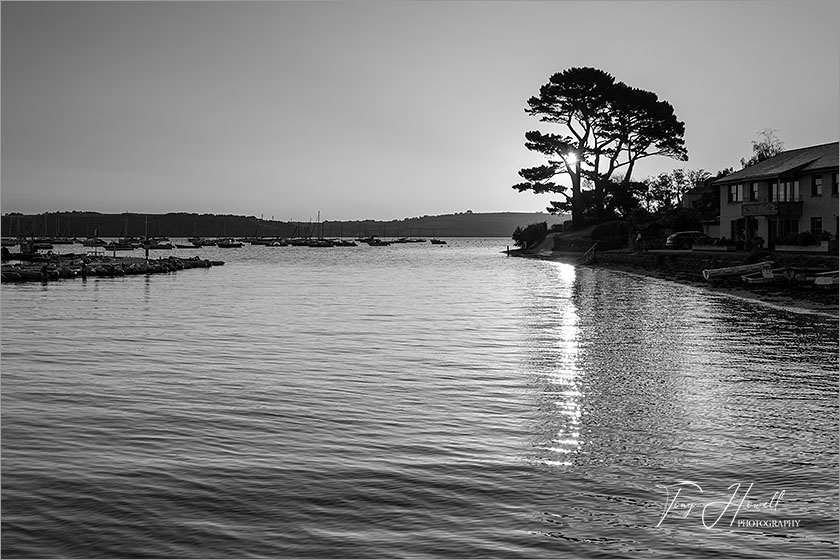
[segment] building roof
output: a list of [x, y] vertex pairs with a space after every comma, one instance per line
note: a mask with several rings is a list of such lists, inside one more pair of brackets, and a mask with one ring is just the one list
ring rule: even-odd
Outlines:
[[697, 186], [689, 189], [683, 194], [686, 195], [701, 195], [707, 191], [708, 189], [705, 187], [697, 187]]
[[790, 173], [805, 173], [830, 168], [837, 168], [840, 157], [840, 142], [834, 142], [826, 144], [785, 151], [767, 159], [714, 181], [717, 185], [727, 183], [773, 178]]

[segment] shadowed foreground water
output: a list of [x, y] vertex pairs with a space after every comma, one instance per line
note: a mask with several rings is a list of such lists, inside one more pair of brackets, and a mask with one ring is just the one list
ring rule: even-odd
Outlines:
[[227, 260], [226, 266], [161, 275], [2, 286], [2, 554], [11, 557], [599, 557], [836, 557], [838, 553], [838, 331], [836, 318], [788, 312], [680, 285], [604, 270], [501, 256], [506, 240], [455, 240], [449, 246], [413, 245], [324, 249], [249, 247], [237, 250], [202, 249], [199, 256]]

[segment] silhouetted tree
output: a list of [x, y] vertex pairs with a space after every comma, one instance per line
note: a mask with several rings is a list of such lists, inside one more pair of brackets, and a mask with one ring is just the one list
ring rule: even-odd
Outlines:
[[776, 134], [778, 131], [768, 128], [756, 134], [763, 138], [758, 141], [752, 141], [753, 154], [749, 159], [741, 158], [742, 169], [748, 167], [778, 154], [784, 150], [784, 144]]
[[[539, 96], [529, 98], [526, 112], [544, 122], [561, 126], [561, 134], [530, 131], [525, 134], [527, 149], [546, 155], [548, 164], [520, 170], [519, 174], [526, 182], [512, 186], [521, 192], [529, 189], [535, 193], [559, 193], [565, 195], [565, 201], [553, 202], [548, 211], [554, 213], [571, 211], [574, 228], [583, 226], [585, 209], [581, 186], [583, 179], [590, 179], [593, 190], [594, 220], [599, 222], [604, 212], [608, 190], [618, 185], [624, 188], [630, 183], [634, 166], [642, 158], [659, 155], [686, 161], [688, 155], [683, 141], [684, 123], [678, 121], [670, 104], [659, 100], [654, 93], [630, 87], [602, 70], [591, 68], [571, 68], [553, 75], [541, 88]], [[559, 174], [568, 174], [571, 182], [571, 195], [568, 187], [552, 181]], [[619, 180], [612, 178], [620, 173]]]

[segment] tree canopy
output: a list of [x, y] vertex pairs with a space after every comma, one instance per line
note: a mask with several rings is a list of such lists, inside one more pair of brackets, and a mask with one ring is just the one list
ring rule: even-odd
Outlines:
[[661, 173], [655, 177], [644, 179], [645, 187], [643, 195], [644, 208], [649, 211], [656, 211], [662, 209], [669, 209], [678, 206], [686, 192], [703, 181], [712, 177], [712, 174], [702, 169], [685, 169], [679, 168], [667, 173]]
[[768, 128], [756, 134], [763, 138], [758, 141], [752, 141], [753, 154], [749, 159], [741, 158], [742, 169], [748, 167], [778, 154], [784, 150], [784, 143], [777, 135], [777, 130]]
[[[619, 190], [632, 188], [631, 179], [635, 164], [643, 158], [660, 155], [683, 161], [688, 160], [683, 138], [685, 125], [677, 119], [672, 106], [651, 92], [631, 87], [599, 69], [582, 67], [569, 69], [555, 74], [540, 89], [539, 95], [529, 98], [525, 111], [543, 122], [559, 126], [559, 132], [528, 131], [525, 135], [527, 148], [546, 156], [548, 164], [522, 169], [518, 174], [526, 181], [512, 186], [521, 192], [529, 190], [535, 193], [561, 193], [566, 200], [551, 203], [548, 209], [552, 213], [572, 211], [573, 227], [583, 227], [586, 202], [593, 205], [595, 222], [599, 221], [609, 201], [622, 199]], [[569, 175], [571, 188], [554, 180], [557, 175]], [[582, 179], [594, 191], [584, 199], [582, 192]]]

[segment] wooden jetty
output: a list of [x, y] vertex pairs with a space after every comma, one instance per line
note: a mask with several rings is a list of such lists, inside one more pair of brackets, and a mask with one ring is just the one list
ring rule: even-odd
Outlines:
[[201, 259], [199, 257], [185, 258], [171, 256], [157, 259], [147, 259], [139, 257], [111, 257], [99, 255], [55, 255], [47, 259], [40, 259], [33, 261], [23, 261], [13, 264], [3, 264], [0, 270], [0, 280], [4, 282], [47, 281], [65, 279], [95, 277], [107, 277], [148, 274], [167, 273], [190, 268], [207, 268], [224, 264], [224, 262]]

